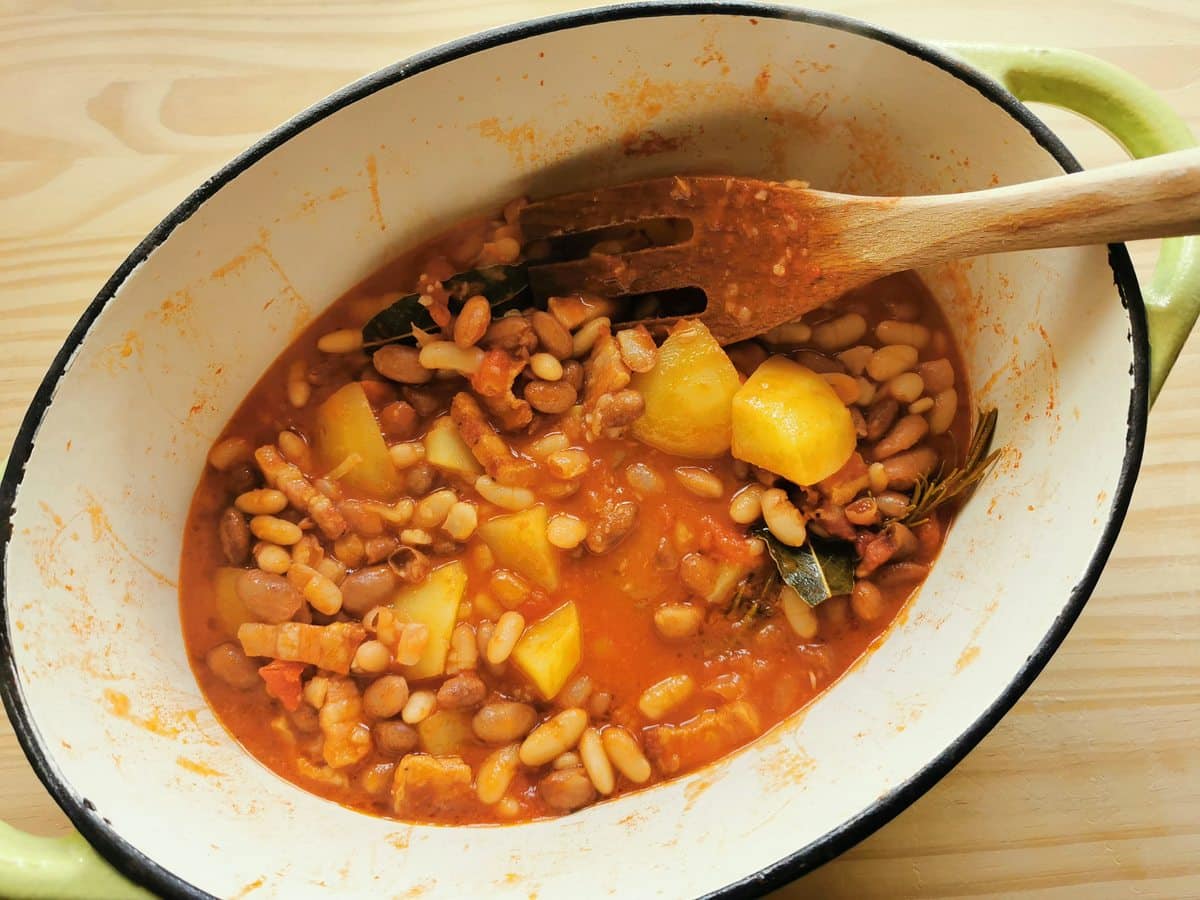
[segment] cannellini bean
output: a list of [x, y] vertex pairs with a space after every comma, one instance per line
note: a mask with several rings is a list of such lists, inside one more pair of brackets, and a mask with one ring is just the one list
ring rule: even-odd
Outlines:
[[875, 351], [867, 365], [867, 374], [877, 382], [885, 382], [905, 372], [909, 371], [916, 365], [919, 355], [917, 349], [911, 345], [900, 344], [883, 347]]
[[675, 603], [662, 606], [655, 610], [653, 617], [656, 630], [666, 639], [677, 640], [693, 636], [699, 632], [703, 619], [703, 611], [688, 603]]
[[343, 601], [340, 587], [329, 578], [311, 567], [302, 564], [294, 563], [288, 569], [287, 580], [315, 610], [325, 615], [335, 615], [341, 610]]
[[357, 329], [341, 329], [324, 334], [317, 340], [317, 347], [319, 351], [329, 354], [345, 354], [352, 353], [362, 348], [363, 343], [361, 330]]
[[451, 634], [450, 646], [446, 661], [446, 672], [452, 675], [462, 671], [476, 668], [478, 660], [478, 647], [474, 630], [470, 623], [462, 622], [455, 626]]
[[525, 627], [525, 619], [519, 612], [509, 611], [501, 615], [495, 626], [492, 636], [487, 646], [486, 659], [491, 665], [499, 665], [507, 660], [521, 636]]
[[708, 499], [719, 498], [725, 492], [720, 477], [703, 468], [694, 466], [679, 466], [673, 470], [677, 479], [682, 486], [696, 496]]
[[578, 448], [568, 448], [550, 453], [545, 460], [546, 467], [554, 477], [565, 480], [571, 480], [584, 476], [591, 464], [591, 459], [586, 451]]
[[220, 472], [227, 472], [239, 465], [250, 461], [253, 457], [254, 447], [249, 440], [241, 437], [230, 437], [217, 442], [210, 450], [208, 456], [208, 463]]
[[476, 490], [483, 499], [501, 508], [516, 511], [526, 509], [534, 505], [536, 498], [532, 491], [526, 488], [501, 485], [490, 477], [486, 475], [481, 475], [476, 480], [474, 485]]
[[575, 746], [587, 725], [588, 717], [584, 709], [572, 708], [562, 711], [537, 727], [525, 738], [520, 749], [520, 759], [523, 764], [532, 767], [543, 765]]
[[599, 731], [593, 727], [588, 727], [581, 736], [578, 745], [578, 752], [582, 765], [597, 792], [606, 796], [612, 793], [615, 787], [615, 774], [610, 760], [604, 749]]
[[292, 563], [292, 558], [288, 551], [278, 545], [267, 543], [260, 543], [254, 550], [254, 556], [257, 567], [265, 572], [282, 575], [287, 572]]
[[793, 346], [803, 344], [809, 341], [812, 336], [812, 328], [806, 323], [802, 321], [796, 321], [776, 326], [762, 335], [762, 339], [772, 346]]
[[858, 380], [851, 375], [840, 373], [827, 373], [821, 376], [833, 389], [843, 404], [849, 405], [857, 403], [860, 397], [860, 390]]
[[851, 502], [844, 507], [847, 520], [852, 524], [862, 527], [873, 525], [878, 523], [880, 519], [880, 513], [876, 499], [872, 496], [868, 495]]
[[476, 505], [466, 501], [457, 501], [450, 508], [441, 526], [454, 541], [464, 542], [475, 532], [478, 522]]
[[837, 353], [837, 357], [846, 368], [847, 372], [854, 376], [860, 376], [865, 372], [867, 364], [876, 350], [868, 345], [858, 345]]
[[556, 704], [562, 708], [583, 707], [592, 693], [593, 689], [592, 679], [587, 674], [577, 674], [570, 679], [555, 698]]
[[450, 489], [440, 489], [422, 498], [415, 506], [412, 523], [415, 527], [427, 529], [433, 528], [443, 524], [450, 510], [458, 501], [456, 494]]
[[806, 641], [814, 639], [819, 632], [820, 624], [817, 614], [813, 608], [801, 598], [799, 594], [789, 586], [784, 586], [781, 591], [781, 602], [785, 617], [790, 627], [797, 636]]
[[944, 434], [949, 430], [957, 413], [958, 399], [956, 390], [952, 387], [939, 392], [934, 398], [933, 406], [929, 414], [930, 432], [935, 435]]
[[528, 446], [528, 451], [533, 457], [544, 458], [554, 452], [565, 449], [570, 446], [570, 439], [563, 432], [553, 432], [535, 440]]
[[695, 692], [695, 683], [693, 678], [686, 674], [675, 674], [667, 677], [645, 689], [639, 698], [638, 707], [642, 714], [653, 721], [660, 721], [673, 709], [687, 700]]
[[280, 545], [289, 546], [298, 542], [303, 535], [302, 530], [292, 522], [272, 516], [261, 515], [252, 517], [249, 524], [250, 530], [254, 536], [261, 540]]
[[582, 357], [589, 353], [602, 332], [610, 330], [611, 322], [608, 317], [600, 316], [584, 324], [572, 337], [572, 347], [571, 356], [577, 358]]
[[868, 468], [868, 484], [869, 488], [873, 494], [878, 495], [887, 490], [888, 484], [887, 475], [882, 463], [874, 462]]
[[735, 523], [745, 525], [754, 522], [761, 516], [762, 510], [761, 501], [762, 495], [766, 489], [760, 484], [752, 483], [745, 486], [736, 493], [731, 500], [729, 508], [730, 517]]
[[288, 502], [287, 497], [279, 490], [266, 488], [253, 490], [240, 494], [235, 500], [234, 505], [241, 511], [249, 515], [273, 515], [281, 512], [287, 508]]
[[655, 469], [645, 463], [637, 462], [626, 467], [625, 471], [626, 481], [638, 492], [644, 494], [660, 493], [665, 489], [665, 485], [662, 478]]
[[905, 372], [888, 381], [886, 388], [888, 393], [900, 403], [907, 404], [916, 401], [924, 391], [924, 385], [920, 376], [914, 372]]
[[788, 498], [786, 492], [776, 487], [763, 492], [761, 499], [762, 514], [765, 522], [772, 535], [781, 542], [790, 546], [801, 546], [805, 541], [807, 534], [804, 518]]
[[476, 775], [476, 792], [481, 802], [491, 805], [496, 803], [503, 798], [518, 770], [520, 764], [519, 745], [511, 744], [493, 751], [480, 765]]
[[908, 408], [909, 413], [918, 415], [923, 414], [931, 410], [934, 404], [934, 397], [924, 396], [910, 404]]
[[368, 640], [359, 645], [351, 665], [351, 672], [366, 674], [376, 674], [384, 672], [391, 661], [391, 656], [386, 646], [378, 640]]
[[581, 760], [578, 754], [574, 751], [567, 751], [554, 759], [551, 764], [552, 768], [556, 770], [560, 770], [578, 767], [581, 765]]
[[424, 460], [426, 455], [426, 449], [423, 443], [416, 441], [395, 444], [389, 447], [389, 454], [393, 463], [397, 469], [406, 469]]
[[437, 704], [436, 695], [430, 690], [420, 690], [411, 693], [409, 698], [402, 710], [401, 717], [404, 723], [411, 725], [417, 724], [430, 716], [436, 710]]
[[875, 333], [880, 342], [885, 345], [897, 345], [901, 344], [910, 345], [919, 350], [923, 349], [928, 345], [931, 336], [928, 328], [917, 323], [894, 320], [883, 320], [876, 326]]
[[859, 391], [858, 399], [856, 401], [856, 405], [864, 407], [870, 406], [877, 396], [877, 388], [875, 383], [862, 376], [858, 376], [856, 379]]
[[644, 784], [651, 776], [651, 766], [633, 735], [622, 726], [611, 725], [604, 728], [600, 735], [604, 749], [614, 767], [635, 784]]
[[302, 408], [307, 404], [311, 396], [311, 385], [308, 380], [304, 360], [296, 360], [289, 366], [286, 387], [286, 393], [289, 403], [296, 408]]
[[547, 538], [552, 545], [562, 550], [572, 550], [583, 542], [587, 534], [587, 525], [580, 519], [570, 514], [560, 513], [550, 517], [547, 524]]
[[400, 533], [399, 538], [402, 543], [408, 545], [415, 547], [428, 547], [432, 545], [434, 541], [433, 535], [427, 529], [413, 528], [405, 528]]
[[532, 354], [530, 361], [530, 369], [537, 378], [549, 382], [557, 382], [563, 378], [563, 368], [561, 362], [553, 354], [546, 352]]
[[451, 341], [434, 341], [422, 347], [419, 352], [419, 362], [425, 369], [451, 371], [466, 375], [473, 374], [479, 370], [483, 360], [483, 351], [477, 347], [462, 348]]
[[842, 350], [855, 344], [866, 334], [867, 323], [864, 317], [856, 313], [849, 313], [818, 325], [812, 329], [812, 341], [820, 349], [827, 352]]

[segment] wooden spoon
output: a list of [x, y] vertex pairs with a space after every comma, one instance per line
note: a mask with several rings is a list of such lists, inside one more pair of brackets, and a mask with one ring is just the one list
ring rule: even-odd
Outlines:
[[[955, 259], [993, 253], [1200, 233], [1200, 148], [1037, 181], [967, 193], [906, 197], [870, 197], [809, 190], [800, 182], [782, 183], [731, 177], [668, 177], [561, 196], [524, 207], [519, 220], [528, 241], [657, 219], [688, 219], [693, 236], [682, 243], [614, 255], [594, 254], [582, 260], [536, 266], [529, 270], [532, 290], [540, 297], [586, 292], [610, 297], [698, 286], [709, 299], [700, 317], [722, 344], [743, 340], [790, 321], [848, 291], [889, 274]], [[674, 320], [654, 318], [645, 324], [657, 325]]]

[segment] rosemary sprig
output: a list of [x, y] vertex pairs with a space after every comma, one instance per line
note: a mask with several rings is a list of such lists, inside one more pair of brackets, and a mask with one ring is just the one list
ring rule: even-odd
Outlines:
[[944, 473], [942, 466], [930, 477], [921, 477], [915, 486], [908, 511], [900, 521], [909, 526], [917, 525], [927, 520], [936, 508], [967, 492], [984, 477], [999, 458], [1003, 448], [988, 452], [995, 433], [998, 416], [996, 408], [980, 413], [979, 420], [971, 439], [962, 465]]

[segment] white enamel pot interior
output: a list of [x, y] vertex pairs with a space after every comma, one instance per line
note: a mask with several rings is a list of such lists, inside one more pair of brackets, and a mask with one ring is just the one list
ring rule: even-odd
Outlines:
[[198, 691], [180, 635], [176, 585], [184, 517], [209, 445], [257, 377], [303, 325], [349, 286], [425, 235], [523, 192], [541, 194], [681, 170], [806, 179], [821, 188], [884, 193], [959, 191], [1053, 175], [1076, 165], [1055, 137], [1001, 89], [933, 50], [844, 19], [767, 7], [623, 7], [516, 26], [434, 51], [361, 81], [289, 122], [200, 188], [140, 245], [87, 311], [48, 375], [19, 436], [3, 489], [13, 511], [5, 561], [6, 700], [37, 770], [78, 827], [120, 870], [162, 894], [304, 898], [321, 896], [660, 897], [757, 893], [821, 864], [894, 816], [961, 758], [1028, 686], [1079, 612], [1116, 536], [1139, 460], [1145, 416], [1146, 341], [1137, 287], [1122, 249], [1084, 248], [988, 257], [926, 274], [965, 353], [976, 403], [999, 408], [998, 442], [1009, 447], [1003, 462], [958, 518], [930, 579], [883, 643], [810, 707], [730, 758], [684, 778], [559, 819], [509, 827], [424, 827], [369, 817], [307, 794], [257, 763], [222, 728]]

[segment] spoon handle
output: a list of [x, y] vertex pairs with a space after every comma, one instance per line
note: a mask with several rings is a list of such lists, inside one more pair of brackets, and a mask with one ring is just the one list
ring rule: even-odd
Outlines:
[[988, 190], [881, 201], [877, 197], [870, 216], [878, 233], [877, 253], [885, 253], [892, 258], [876, 262], [892, 270], [918, 267], [952, 259], [1001, 252], [1103, 243], [1200, 233], [1200, 147], [1110, 166]]

